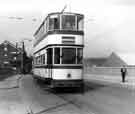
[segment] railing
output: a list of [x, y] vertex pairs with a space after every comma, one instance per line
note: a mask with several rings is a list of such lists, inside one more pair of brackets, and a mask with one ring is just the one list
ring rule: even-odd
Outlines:
[[[121, 75], [120, 68], [122, 67], [87, 67], [89, 66], [85, 67], [84, 68], [85, 73], [95, 74], [100, 75], [112, 75], [116, 76]], [[130, 76], [135, 76], [135, 67], [127, 67], [127, 75]]]

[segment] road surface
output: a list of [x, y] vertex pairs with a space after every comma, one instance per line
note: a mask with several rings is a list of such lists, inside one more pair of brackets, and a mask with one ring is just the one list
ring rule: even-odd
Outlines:
[[0, 114], [26, 114], [30, 112], [34, 114], [135, 114], [135, 90], [124, 88], [120, 86], [111, 83], [107, 83], [100, 81], [89, 80], [88, 83], [86, 80], [85, 93], [83, 94], [78, 92], [74, 90], [70, 91], [57, 89], [57, 91], [49, 89], [47, 85], [44, 85], [42, 82], [38, 83], [29, 75], [25, 75], [20, 79], [19, 86], [18, 85], [17, 88], [0, 89]]
[[[62, 113], [67, 114], [93, 114], [135, 114], [135, 107], [134, 109], [135, 103], [135, 91], [133, 90], [127, 89], [120, 86], [115, 86], [115, 84], [111, 84], [103, 82], [97, 81], [86, 82], [85, 93], [83, 94], [79, 93], [75, 91], [65, 91], [58, 89], [60, 90], [54, 91], [50, 91], [46, 85], [40, 84], [35, 82], [30, 76], [27, 76], [22, 79], [21, 84], [21, 88], [23, 93], [27, 93], [27, 95], [23, 95], [29, 98], [27, 98], [28, 100], [32, 99], [28, 102], [30, 103], [31, 101], [31, 108], [34, 107], [34, 104], [36, 108], [33, 108], [33, 112], [38, 112], [39, 110], [39, 109], [35, 110], [39, 106], [40, 110], [43, 111], [43, 112], [47, 111], [45, 114], [48, 112], [50, 114], [54, 113], [54, 114], [58, 113], [58, 114]], [[49, 108], [51, 110], [46, 110]]]

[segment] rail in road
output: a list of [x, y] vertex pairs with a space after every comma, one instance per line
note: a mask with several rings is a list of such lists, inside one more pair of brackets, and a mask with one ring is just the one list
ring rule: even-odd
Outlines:
[[[134, 98], [135, 94], [131, 94], [132, 90], [119, 87], [106, 84], [103, 83], [93, 82], [86, 83], [85, 89], [85, 93], [83, 94], [76, 91], [71, 91], [67, 92], [60, 89], [60, 91], [55, 91], [49, 88], [48, 86], [41, 83], [42, 82], [38, 83], [35, 81], [31, 81], [31, 77], [27, 82], [30, 82], [34, 84], [34, 86], [37, 86], [36, 91], [35, 93], [38, 94], [37, 92], [43, 93], [40, 91], [44, 91], [46, 93], [41, 97], [45, 98], [49, 98], [48, 102], [50, 102], [50, 99], [52, 104], [50, 105], [47, 104], [47, 108], [45, 104], [44, 106], [39, 109], [41, 110], [33, 110], [33, 107], [29, 114], [59, 114], [59, 112], [66, 111], [66, 114], [128, 114], [134, 114], [135, 112], [134, 108], [135, 102]], [[52, 97], [55, 101], [56, 98], [58, 102], [52, 102]], [[33, 85], [30, 86], [33, 88]], [[43, 97], [43, 96], [47, 96], [48, 97]], [[71, 110], [74, 110], [73, 111], [69, 111]], [[69, 110], [68, 110], [66, 109], [71, 109]]]
[[[28, 114], [47, 114], [46, 113], [57, 109], [58, 108], [63, 107], [69, 105], [71, 105], [79, 110], [80, 110], [80, 114], [96, 114], [92, 112], [91, 111], [87, 106], [88, 104], [83, 103], [85, 102], [82, 103], [82, 102], [79, 103], [75, 98], [71, 98], [71, 99], [66, 97], [65, 95], [70, 93], [77, 94], [83, 96], [84, 93], [80, 93], [80, 90], [78, 93], [78, 89], [74, 89], [72, 90], [71, 88], [67, 88], [70, 90], [66, 90], [66, 88], [64, 92], [59, 89], [55, 90], [54, 89], [50, 89], [49, 86], [45, 85], [44, 84], [43, 86], [41, 81], [40, 84], [38, 83], [41, 89], [45, 90], [50, 94], [52, 94], [56, 96], [64, 101], [65, 101], [65, 103], [59, 104], [52, 107], [50, 107], [48, 108], [35, 113], [34, 113], [31, 111], [32, 112]], [[35, 84], [37, 84], [36, 82]], [[83, 104], [83, 107], [82, 105]]]

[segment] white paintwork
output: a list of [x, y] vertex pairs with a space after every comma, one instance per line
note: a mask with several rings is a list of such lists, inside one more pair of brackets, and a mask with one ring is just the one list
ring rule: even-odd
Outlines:
[[[55, 79], [61, 80], [64, 79], [70, 80], [75, 79], [82, 79], [82, 69], [53, 69], [53, 73], [52, 78]], [[71, 76], [69, 79], [68, 76], [66, 75], [71, 74]]]
[[[46, 68], [34, 68], [33, 71], [35, 75], [45, 78], [51, 78], [52, 76], [52, 79], [61, 80], [73, 80], [81, 79], [83, 78], [82, 71], [83, 73], [82, 69], [52, 69], [50, 73], [50, 70]], [[36, 52], [48, 45], [57, 44], [62, 44], [62, 37], [74, 37], [75, 39], [75, 44], [73, 45], [83, 45], [84, 43], [84, 39], [83, 37], [85, 36], [81, 35], [77, 35], [65, 34], [51, 34], [53, 35], [49, 35], [45, 38], [37, 45], [34, 48], [34, 52]], [[46, 55], [44, 56], [47, 56], [46, 53], [46, 49], [44, 49], [34, 55], [36, 57], [41, 55], [44, 54]], [[71, 77], [66, 76], [69, 74], [71, 74]], [[46, 58], [48, 57], [44, 57]]]
[[62, 44], [62, 39], [63, 35], [65, 37], [75, 37], [75, 44], [78, 45], [83, 45], [84, 44], [84, 40], [83, 35], [74, 35], [66, 34], [68, 35], [64, 34], [51, 34], [53, 35], [49, 35], [45, 38], [37, 45], [34, 47], [34, 52], [38, 51], [39, 50], [48, 45], [53, 44]]
[[49, 69], [41, 68], [34, 68], [33, 71], [35, 75], [45, 78], [51, 78], [49, 74]]
[[[61, 79], [66, 80], [64, 79], [68, 80], [77, 79], [82, 79], [83, 75], [82, 74], [82, 69], [52, 69], [52, 79], [60, 80]], [[51, 76], [49, 74], [49, 70], [48, 69], [40, 68], [35, 68], [34, 70], [34, 74], [41, 77], [46, 78], [51, 78]], [[71, 77], [69, 78], [66, 76], [69, 74], [71, 74]]]

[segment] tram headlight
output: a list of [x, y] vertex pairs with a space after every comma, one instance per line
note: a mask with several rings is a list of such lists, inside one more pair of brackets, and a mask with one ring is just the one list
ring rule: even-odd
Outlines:
[[69, 72], [67, 75], [67, 78], [71, 78], [71, 74]]

